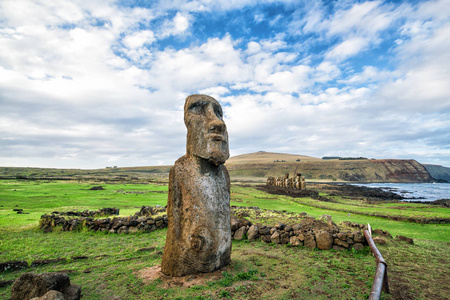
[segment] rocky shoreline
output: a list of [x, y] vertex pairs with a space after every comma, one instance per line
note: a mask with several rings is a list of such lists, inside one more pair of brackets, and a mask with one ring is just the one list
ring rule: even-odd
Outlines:
[[263, 185], [256, 187], [271, 194], [287, 195], [295, 198], [308, 196], [323, 201], [331, 201], [324, 196], [319, 196], [319, 192], [323, 192], [331, 196], [342, 196], [354, 199], [364, 199], [371, 203], [374, 203], [382, 201], [399, 202], [408, 199], [410, 203], [428, 204], [435, 205], [440, 205], [444, 207], [450, 207], [450, 199], [441, 199], [433, 201], [420, 201], [421, 198], [404, 197], [391, 191], [386, 191], [385, 189], [378, 187], [359, 186], [345, 183], [328, 183], [308, 182], [308, 190], [296, 190], [280, 187], [267, 186]]

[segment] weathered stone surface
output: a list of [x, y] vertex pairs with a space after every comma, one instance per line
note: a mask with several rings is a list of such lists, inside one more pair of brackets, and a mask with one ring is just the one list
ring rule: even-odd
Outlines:
[[1, 263], [0, 264], [0, 272], [3, 271], [12, 271], [19, 270], [23, 269], [28, 268], [28, 263], [25, 261], [9, 261]]
[[252, 225], [249, 229], [247, 233], [247, 238], [250, 240], [254, 240], [258, 238], [259, 236], [259, 230], [258, 226], [254, 225]]
[[353, 247], [352, 245], [353, 249], [354, 249], [358, 251], [360, 251], [364, 249], [364, 245], [361, 243], [355, 243], [354, 245], [353, 243]]
[[270, 233], [271, 227], [269, 226], [264, 226], [260, 227], [259, 231], [260, 235], [266, 235]]
[[65, 300], [64, 294], [58, 291], [54, 290], [51, 290], [44, 295], [40, 297], [36, 297], [29, 300]]
[[305, 240], [305, 236], [304, 235], [300, 233], [300, 234], [297, 235], [297, 238], [301, 241], [303, 242]]
[[245, 226], [240, 227], [235, 233], [234, 236], [235, 241], [236, 240], [241, 240], [245, 238], [246, 231], [247, 231]]
[[64, 297], [65, 300], [77, 300], [81, 298], [81, 287], [77, 285], [71, 284], [70, 286], [63, 291]]
[[280, 236], [279, 231], [275, 231], [271, 236], [270, 238], [272, 243], [279, 244], [280, 242]]
[[290, 239], [289, 233], [285, 232], [282, 232], [280, 236], [280, 243], [283, 244], [288, 244]]
[[295, 236], [291, 236], [290, 239], [290, 244], [293, 246], [303, 246], [303, 242], [302, 242], [298, 239], [299, 238]]
[[124, 226], [120, 227], [117, 231], [117, 233], [122, 234], [127, 234], [129, 232], [129, 228], [127, 226]]
[[340, 239], [336, 239], [338, 238], [334, 239], [334, 244], [341, 247], [348, 248], [349, 246], [349, 244], [347, 242]]
[[271, 241], [271, 236], [270, 234], [268, 235], [263, 235], [261, 236], [261, 240], [267, 243], [270, 243]]
[[353, 232], [353, 239], [355, 242], [356, 243], [363, 243], [365, 239], [362, 233], [358, 231], [354, 231], [356, 232]]
[[63, 273], [43, 273], [39, 274], [33, 273], [24, 273], [15, 281], [11, 289], [11, 300], [18, 300], [29, 299], [43, 296], [48, 292], [52, 290], [58, 291], [64, 294], [64, 300], [76, 300], [80, 299], [81, 293], [81, 288], [78, 286], [70, 284], [70, 280], [67, 274]]
[[345, 232], [340, 232], [337, 234], [337, 238], [343, 241], [346, 241], [347, 240], [347, 236]]
[[316, 238], [317, 248], [321, 249], [322, 250], [329, 250], [332, 248], [333, 244], [333, 238], [331, 234], [329, 232], [325, 231], [320, 231], [320, 232], [316, 234]]
[[306, 234], [304, 240], [304, 246], [310, 249], [312, 249], [316, 248], [316, 242], [314, 236], [311, 234]]
[[295, 231], [299, 231], [301, 229], [302, 225], [300, 224], [296, 224], [292, 226], [293, 230]]
[[169, 175], [169, 186], [167, 212], [168, 216], [168, 229], [161, 267], [162, 272], [171, 276], [181, 276], [203, 272], [211, 272], [231, 263], [230, 181], [228, 172], [224, 165], [229, 156], [227, 127], [222, 119], [223, 114], [221, 106], [214, 98], [204, 95], [192, 95], [186, 98], [184, 109], [184, 119], [187, 129], [186, 154], [176, 161]]
[[243, 226], [252, 226], [252, 223], [246, 219], [244, 218], [239, 217], [234, 215], [231, 215], [231, 231], [234, 231], [242, 227]]

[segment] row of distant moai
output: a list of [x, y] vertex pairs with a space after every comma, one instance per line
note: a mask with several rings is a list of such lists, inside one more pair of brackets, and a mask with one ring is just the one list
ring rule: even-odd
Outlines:
[[306, 188], [306, 183], [305, 178], [300, 174], [302, 173], [296, 173], [296, 176], [293, 178], [289, 178], [289, 173], [286, 173], [284, 177], [268, 177], [267, 182], [266, 184], [269, 186], [273, 186], [290, 188], [294, 189], [305, 190]]

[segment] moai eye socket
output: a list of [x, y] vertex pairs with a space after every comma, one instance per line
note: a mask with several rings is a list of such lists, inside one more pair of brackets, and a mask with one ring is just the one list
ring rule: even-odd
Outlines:
[[197, 101], [193, 103], [189, 106], [188, 110], [195, 114], [200, 114], [204, 113], [206, 107], [208, 103], [205, 101]]
[[214, 112], [217, 117], [221, 120], [223, 119], [223, 113], [220, 107], [219, 106], [215, 106], [214, 108]]

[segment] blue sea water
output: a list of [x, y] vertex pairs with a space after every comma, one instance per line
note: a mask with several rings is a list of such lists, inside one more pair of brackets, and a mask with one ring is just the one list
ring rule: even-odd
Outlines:
[[355, 185], [371, 187], [378, 188], [396, 193], [406, 198], [411, 198], [402, 200], [404, 201], [432, 201], [440, 199], [450, 199], [450, 183], [370, 183], [368, 184], [355, 184]]

